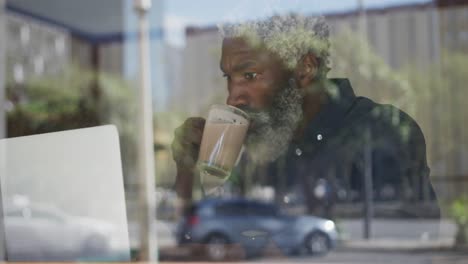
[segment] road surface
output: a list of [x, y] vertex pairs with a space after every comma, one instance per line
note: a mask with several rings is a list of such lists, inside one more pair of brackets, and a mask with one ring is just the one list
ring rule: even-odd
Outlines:
[[[226, 263], [236, 263], [240, 264], [247, 263], [252, 263], [256, 264], [261, 263], [291, 263], [344, 264], [468, 264], [468, 253], [465, 254], [452, 252], [428, 252], [424, 253], [396, 252], [379, 253], [377, 252], [337, 252], [334, 252], [324, 257], [291, 257], [287, 258], [275, 257], [263, 258], [242, 262], [223, 262]], [[169, 263], [173, 264], [178, 263], [185, 263], [190, 260], [184, 260], [184, 262], [177, 262], [163, 261], [160, 263]], [[204, 262], [206, 263], [212, 263], [214, 262]], [[205, 263], [203, 262], [196, 262], [199, 263]]]

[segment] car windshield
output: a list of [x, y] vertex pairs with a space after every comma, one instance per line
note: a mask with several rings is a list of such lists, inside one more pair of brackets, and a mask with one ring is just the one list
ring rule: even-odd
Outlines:
[[260, 204], [250, 204], [252, 205], [248, 205], [248, 210], [250, 215], [267, 216], [277, 216], [278, 214], [277, 209], [276, 207], [272, 205]]
[[10, 209], [5, 211], [5, 215], [6, 217], [23, 218], [27, 217], [26, 213], [25, 215], [25, 210], [19, 210], [21, 209], [13, 210], [15, 209]]
[[41, 220], [54, 221], [60, 223], [64, 223], [67, 219], [65, 215], [61, 212], [58, 210], [48, 209], [50, 210], [42, 209], [33, 209], [31, 215], [33, 219]]
[[246, 203], [238, 202], [233, 202], [231, 203], [227, 203], [221, 204], [216, 207], [216, 212], [218, 215], [227, 216], [247, 216], [249, 213], [249, 208], [248, 208]]

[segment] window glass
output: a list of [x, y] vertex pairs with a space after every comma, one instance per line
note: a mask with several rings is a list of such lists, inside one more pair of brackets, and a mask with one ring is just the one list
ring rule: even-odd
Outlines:
[[267, 205], [259, 204], [250, 204], [248, 205], [249, 215], [257, 216], [272, 217], [277, 215], [277, 211], [275, 207]]
[[[9, 223], [4, 225], [7, 246], [0, 245], [0, 261], [158, 261], [238, 261], [330, 263], [463, 263], [468, 253], [468, 112], [465, 101], [468, 96], [468, 1], [462, 0], [264, 0], [260, 1], [176, 0], [0, 0], [0, 195], [5, 218], [71, 223], [55, 236], [38, 223], [32, 233]], [[14, 244], [14, 236], [32, 245]], [[240, 250], [229, 248], [226, 244], [238, 245]]]
[[248, 216], [248, 209], [245, 203], [238, 203], [232, 202], [234, 203], [228, 203], [222, 204], [216, 207], [216, 211], [217, 215], [224, 216], [228, 216], [239, 217]]
[[64, 222], [65, 220], [61, 215], [55, 212], [51, 211], [41, 210], [36, 209], [32, 211], [32, 217], [33, 219], [50, 221], [57, 222]]
[[7, 217], [24, 218], [24, 215], [22, 210], [10, 210], [6, 212], [5, 216]]

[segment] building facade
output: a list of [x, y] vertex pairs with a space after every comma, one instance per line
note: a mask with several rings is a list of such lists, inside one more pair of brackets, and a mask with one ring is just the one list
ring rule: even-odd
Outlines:
[[[15, 27], [15, 24], [27, 24], [32, 27], [50, 28], [54, 33], [63, 32], [62, 43], [58, 46], [63, 48], [63, 62], [57, 63], [48, 63], [44, 58], [44, 70], [50, 70], [55, 66], [63, 69], [62, 65], [71, 64], [95, 71], [108, 73], [120, 76], [136, 84], [138, 77], [138, 51], [137, 28], [138, 22], [133, 5], [133, 1], [119, 0], [104, 0], [100, 1], [86, 0], [81, 1], [65, 0], [39, 0], [35, 1], [21, 0], [7, 0], [6, 10], [9, 18], [9, 27]], [[150, 28], [151, 74], [154, 107], [156, 111], [164, 111], [167, 104], [167, 90], [164, 71], [164, 57], [163, 32], [162, 27], [164, 6], [162, 0], [153, 0], [151, 9], [148, 14]], [[30, 38], [31, 45], [36, 46], [44, 45], [54, 47], [55, 43], [48, 43], [49, 38], [45, 30], [42, 30], [43, 36]], [[21, 56], [29, 58], [35, 50], [31, 47], [14, 52], [15, 56]], [[12, 35], [13, 39], [20, 39], [22, 32], [13, 30]], [[8, 66], [8, 71], [13, 71], [14, 67]]]
[[174, 109], [194, 115], [204, 114], [210, 105], [216, 103], [222, 103], [227, 93], [225, 86], [225, 81], [222, 76], [219, 66], [219, 60], [221, 52], [221, 40], [216, 28], [198, 29], [189, 27], [186, 31], [187, 36], [186, 41], [186, 47], [183, 53], [184, 62], [183, 65], [183, 77], [182, 86], [175, 90], [174, 103]]
[[60, 73], [70, 62], [70, 55], [69, 50], [71, 39], [67, 31], [57, 27], [38, 22], [24, 15], [6, 12], [6, 37], [7, 41], [6, 70], [7, 82], [21, 84], [31, 78], [42, 76], [48, 76]]
[[[423, 67], [439, 56], [440, 45], [438, 23], [438, 13], [431, 3], [409, 5], [378, 9], [366, 10], [365, 15], [365, 37], [376, 53], [389, 65], [394, 69], [399, 69], [410, 63]], [[219, 69], [219, 59], [221, 44], [216, 27], [208, 27], [204, 28], [188, 27], [186, 31], [186, 45], [183, 55], [185, 59], [184, 68], [184, 84], [180, 87], [174, 89], [170, 97], [171, 109], [183, 109], [192, 114], [201, 112], [196, 108], [207, 102], [206, 94], [217, 94], [216, 98], [224, 94], [222, 90], [223, 84]], [[359, 11], [349, 11], [351, 12], [325, 14], [326, 20], [330, 25], [332, 38], [347, 29], [357, 32], [361, 31], [360, 21], [362, 18]], [[199, 99], [186, 102], [190, 104], [179, 105], [181, 94], [190, 95], [187, 97]], [[372, 97], [372, 91], [360, 87], [359, 94]], [[340, 76], [340, 72], [334, 72], [332, 67], [331, 76]], [[340, 59], [334, 57], [332, 52], [331, 63]], [[185, 90], [182, 93], [178, 89]]]
[[[419, 4], [368, 10], [361, 16], [361, 12], [357, 11], [325, 15], [327, 20], [330, 25], [332, 35], [337, 35], [344, 29], [348, 28], [356, 32], [363, 32], [364, 37], [369, 43], [378, 55], [383, 58], [386, 63], [395, 69], [401, 68], [407, 64], [412, 63], [422, 66], [431, 62], [438, 53], [438, 32], [437, 25], [432, 21], [438, 17], [431, 3]], [[365, 23], [363, 30], [360, 28], [362, 19], [364, 19]]]
[[[430, 121], [427, 129], [432, 136], [440, 139], [446, 146], [444, 149], [437, 145], [432, 146], [432, 150], [439, 156], [445, 157], [438, 164], [436, 181], [443, 187], [444, 195], [450, 197], [455, 195], [466, 194], [468, 190], [468, 129], [467, 125], [468, 119], [468, 113], [466, 110], [465, 98], [468, 98], [468, 91], [466, 88], [466, 77], [468, 72], [465, 69], [468, 62], [459, 60], [461, 56], [468, 54], [468, 0], [441, 0], [437, 2], [439, 18], [438, 21], [441, 52], [440, 62], [444, 70], [440, 72], [440, 79], [444, 80], [446, 76], [454, 76], [442, 83], [444, 89], [434, 101], [432, 105], [434, 118], [428, 118]], [[452, 72], [458, 72], [458, 75], [453, 75]], [[439, 125], [442, 123], [450, 125]]]

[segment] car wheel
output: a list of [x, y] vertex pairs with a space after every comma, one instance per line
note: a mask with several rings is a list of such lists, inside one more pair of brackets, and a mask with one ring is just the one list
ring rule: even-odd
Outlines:
[[327, 235], [321, 232], [313, 232], [306, 237], [305, 242], [305, 246], [309, 253], [315, 255], [324, 255], [328, 253], [330, 249], [330, 243], [329, 239]]
[[226, 237], [226, 236], [219, 234], [214, 234], [209, 236], [206, 240], [206, 253], [209, 258], [214, 261], [219, 261], [225, 259], [228, 255], [228, 245], [229, 241]]

